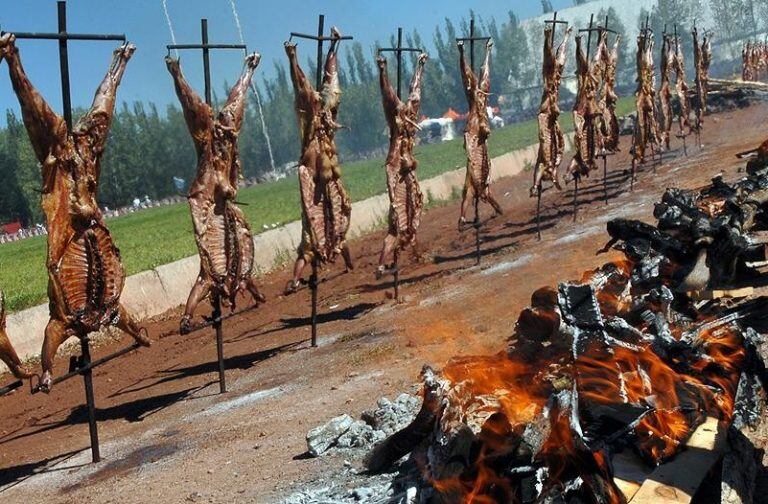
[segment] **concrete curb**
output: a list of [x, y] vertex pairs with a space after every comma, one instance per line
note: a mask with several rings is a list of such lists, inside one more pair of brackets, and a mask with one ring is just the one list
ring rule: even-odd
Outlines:
[[[184, 304], [199, 271], [199, 258], [195, 255], [128, 277], [121, 299], [125, 306], [140, 319], [156, 316]], [[301, 238], [301, 221], [295, 221], [278, 228], [269, 230], [254, 236], [256, 266], [260, 274], [265, 274], [282, 265], [286, 259], [292, 260]], [[37, 357], [42, 344], [45, 327], [48, 321], [48, 303], [8, 315], [7, 331], [16, 350], [22, 360]], [[350, 237], [362, 236], [377, 228], [379, 224], [385, 221], [389, 205], [387, 193], [353, 203]], [[492, 180], [516, 175], [535, 162], [538, 144], [501, 155], [492, 159]], [[441, 200], [449, 199], [454, 191], [463, 187], [466, 168], [462, 167], [420, 182], [426, 199]], [[566, 136], [568, 149], [573, 138], [571, 133]], [[0, 372], [5, 371], [5, 366], [0, 362]]]

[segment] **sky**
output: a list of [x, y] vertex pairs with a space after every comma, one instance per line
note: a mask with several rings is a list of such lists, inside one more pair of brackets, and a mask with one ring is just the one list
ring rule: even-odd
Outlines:
[[[408, 0], [373, 1], [368, 0], [234, 0], [248, 48], [263, 54], [257, 77], [274, 75], [274, 62], [286, 60], [283, 44], [291, 32], [316, 33], [319, 13], [326, 15], [326, 30], [335, 25], [368, 48], [378, 41], [385, 43], [400, 25], [407, 31], [417, 28], [426, 42], [431, 41], [435, 26], [449, 18], [458, 24], [462, 17], [468, 17], [470, 7], [481, 17], [493, 17], [502, 22], [510, 8], [522, 19], [541, 14], [541, 0], [423, 0], [419, 2]], [[69, 0], [67, 7], [68, 31], [72, 33], [124, 33], [138, 48], [129, 64], [118, 94], [119, 101], [152, 101], [163, 110], [167, 104], [177, 102], [163, 59], [171, 39], [161, 0]], [[241, 43], [229, 0], [166, 0], [177, 43], [200, 43], [200, 18], [208, 18], [210, 43]], [[107, 69], [115, 43], [71, 41], [69, 45], [69, 56], [72, 102], [74, 107], [90, 106], [95, 90]], [[61, 94], [57, 44], [53, 41], [22, 40], [17, 42], [24, 65], [30, 79], [57, 112], [61, 112]], [[0, 0], [0, 28], [7, 31], [54, 32], [57, 26], [56, 0]], [[240, 74], [243, 56], [239, 51], [213, 51], [211, 59], [212, 87], [221, 96], [226, 82], [233, 83]], [[202, 59], [199, 51], [182, 51], [181, 64], [188, 79], [202, 95], [203, 83]], [[5, 62], [0, 64], [0, 125], [5, 123], [5, 110], [10, 108], [18, 113], [18, 103], [12, 90]], [[310, 41], [299, 42], [299, 51], [302, 63], [317, 51]], [[560, 9], [572, 5], [572, 0], [552, 0], [553, 8]]]

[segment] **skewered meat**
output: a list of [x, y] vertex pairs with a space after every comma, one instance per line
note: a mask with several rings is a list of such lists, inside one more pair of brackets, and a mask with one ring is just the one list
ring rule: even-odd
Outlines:
[[233, 309], [238, 293], [246, 289], [257, 303], [265, 301], [257, 286], [253, 271], [254, 259], [253, 236], [244, 214], [235, 202], [241, 170], [237, 141], [242, 126], [249, 85], [261, 58], [257, 52], [246, 56], [244, 72], [231, 90], [227, 100], [215, 119], [212, 109], [190, 86], [182, 73], [178, 59], [166, 57], [166, 65], [172, 77], [188, 128], [194, 142], [198, 160], [196, 177], [189, 190], [188, 198], [200, 261], [200, 273], [189, 295], [179, 329], [183, 335], [191, 330], [194, 313], [199, 303], [210, 296], [214, 299], [221, 299]]
[[554, 40], [554, 29], [547, 26], [544, 31], [544, 46], [542, 74], [543, 78], [543, 92], [538, 117], [539, 145], [533, 183], [530, 192], [531, 196], [535, 196], [543, 181], [552, 181], [557, 188], [562, 189], [557, 171], [561, 163], [564, 149], [564, 138], [559, 122], [560, 109], [559, 104], [559, 90], [563, 71], [566, 61], [566, 52], [568, 39], [572, 31], [570, 26], [566, 31], [562, 41], [555, 52], [553, 48]]
[[747, 151], [739, 153], [736, 156], [743, 159], [750, 159], [747, 163], [746, 170], [750, 175], [767, 167], [768, 167], [768, 140], [766, 140], [757, 148]]
[[291, 76], [295, 94], [295, 108], [298, 120], [302, 151], [298, 170], [302, 209], [302, 238], [294, 268], [293, 278], [286, 287], [286, 294], [298, 290], [302, 272], [308, 262], [316, 261], [320, 263], [333, 262], [341, 253], [348, 271], [354, 268], [346, 240], [351, 214], [351, 201], [344, 186], [335, 141], [336, 131], [342, 127], [336, 120], [341, 97], [338, 71], [337, 48], [341, 35], [335, 26], [332, 30], [332, 39], [325, 65], [322, 88], [319, 92], [315, 90], [298, 64], [296, 46], [286, 41], [285, 49], [289, 59]]
[[699, 44], [698, 31], [695, 26], [692, 31], [694, 50], [695, 88], [696, 89], [697, 105], [695, 110], [696, 122], [696, 128], [699, 129], [703, 125], [704, 101], [703, 60], [703, 43]]
[[[583, 37], [576, 36], [576, 58], [577, 66], [576, 73], [578, 80], [578, 92], [573, 110], [574, 124], [574, 140], [576, 152], [566, 172], [575, 179], [585, 176], [597, 168], [595, 158], [597, 151], [602, 148], [602, 141], [599, 122], [600, 114], [596, 99], [601, 76], [603, 72], [603, 62], [601, 58], [601, 49], [597, 50], [592, 61], [589, 61], [582, 44]], [[602, 31], [600, 35], [599, 46], [605, 44], [606, 31]]]
[[743, 47], [742, 52], [742, 79], [745, 81], [760, 81], [760, 72], [766, 72], [768, 69], [768, 44], [757, 42], [746, 42]]
[[711, 39], [709, 33], [705, 31], [701, 48], [702, 54], [702, 67], [701, 71], [702, 91], [702, 103], [701, 105], [703, 114], [707, 112], [707, 102], [709, 86], [709, 73], [713, 57], [712, 52]]
[[485, 58], [482, 66], [479, 80], [474, 71], [466, 61], [463, 41], [457, 41], [459, 52], [463, 86], [468, 103], [468, 115], [464, 135], [464, 145], [467, 155], [467, 165], [465, 181], [462, 193], [461, 213], [459, 221], [459, 227], [466, 225], [466, 214], [469, 203], [471, 197], [476, 209], [479, 201], [484, 201], [492, 206], [497, 216], [503, 213], [501, 207], [492, 194], [490, 187], [490, 177], [491, 161], [489, 156], [487, 142], [490, 135], [490, 127], [487, 108], [490, 91], [490, 61], [492, 42], [490, 38], [486, 44]]
[[685, 126], [689, 133], [692, 129], [690, 122], [690, 104], [688, 96], [688, 85], [686, 81], [684, 59], [683, 52], [680, 47], [681, 43], [680, 37], [673, 37], [674, 50], [675, 56], [672, 62], [672, 69], [675, 73], [676, 78], [676, 82], [675, 86], [680, 106], [680, 113], [678, 119], [681, 132]]
[[416, 173], [418, 163], [413, 154], [417, 134], [422, 81], [427, 55], [422, 53], [418, 58], [407, 101], [402, 102], [392, 87], [387, 72], [387, 60], [380, 55], [378, 59], [383, 106], [390, 133], [390, 145], [385, 168], [388, 192], [390, 201], [388, 233], [384, 240], [377, 271], [379, 277], [390, 264], [396, 263], [401, 250], [412, 245], [416, 251], [417, 240], [416, 234], [420, 221], [423, 205], [423, 198]]
[[617, 69], [621, 36], [617, 35], [615, 39], [613, 47], [609, 50], [606, 44], [599, 45], [597, 50], [600, 50], [604, 68], [603, 75], [603, 86], [600, 100], [598, 104], [602, 116], [601, 133], [603, 140], [603, 148], [608, 151], [613, 152], [618, 151], [620, 133], [619, 128], [618, 120], [616, 116], [616, 105], [618, 101], [618, 96], [616, 92]]
[[6, 332], [6, 316], [4, 294], [0, 289], [0, 359], [9, 369], [14, 376], [20, 379], [29, 378], [33, 375], [22, 368], [22, 364], [11, 343]]
[[671, 99], [672, 94], [670, 80], [671, 64], [674, 59], [674, 51], [672, 47], [671, 36], [664, 34], [663, 36], [660, 73], [661, 77], [661, 86], [659, 92], [662, 116], [661, 131], [662, 140], [666, 149], [670, 150], [670, 135], [673, 118]]
[[742, 81], [750, 81], [754, 80], [752, 76], [752, 51], [750, 42], [746, 42], [742, 49]]
[[653, 62], [653, 51], [654, 45], [653, 34], [646, 32], [639, 35], [637, 41], [637, 84], [636, 96], [637, 118], [633, 143], [633, 162], [644, 162], [646, 147], [651, 144], [652, 149], [658, 151], [661, 140], [657, 122], [657, 111], [655, 97], [655, 70]]
[[125, 277], [119, 251], [113, 241], [96, 200], [100, 171], [100, 162], [113, 116], [116, 93], [128, 61], [135, 50], [135, 45], [125, 44], [115, 50], [108, 72], [97, 90], [90, 110], [69, 130], [63, 118], [55, 113], [27, 78], [11, 33], [0, 36], [0, 55], [7, 60], [12, 84], [19, 101], [25, 125], [35, 153], [43, 171], [42, 206], [46, 216], [48, 232], [47, 270], [49, 278], [50, 320], [46, 328], [41, 358], [43, 371], [41, 390], [50, 391], [54, 357], [59, 346], [71, 336], [83, 337], [105, 325], [114, 325], [131, 335], [140, 344], [149, 346], [151, 340], [119, 301]]

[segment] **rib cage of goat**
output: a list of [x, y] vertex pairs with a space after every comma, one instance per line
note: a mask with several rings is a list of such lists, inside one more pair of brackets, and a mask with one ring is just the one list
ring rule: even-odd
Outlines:
[[629, 497], [617, 486], [614, 462], [616, 455], [629, 453], [651, 470], [680, 454], [692, 432], [708, 419], [724, 427], [757, 421], [765, 367], [762, 336], [768, 299], [759, 295], [761, 288], [742, 298], [703, 296], [715, 290], [758, 285], [764, 275], [757, 269], [766, 258], [761, 233], [768, 228], [768, 176], [764, 171], [728, 185], [720, 177], [699, 191], [668, 189], [655, 208], [656, 226], [633, 220], [618, 219], [608, 222], [609, 242], [621, 258], [587, 273], [578, 281], [534, 291], [530, 306], [520, 313], [506, 352], [486, 357], [453, 358], [440, 373], [426, 366], [423, 371], [424, 404], [413, 423], [374, 448], [366, 463], [375, 472], [392, 466], [405, 454], [419, 467], [418, 502], [627, 502]]

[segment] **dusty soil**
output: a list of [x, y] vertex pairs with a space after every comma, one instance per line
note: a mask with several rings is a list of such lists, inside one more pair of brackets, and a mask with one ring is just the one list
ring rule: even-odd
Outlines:
[[[689, 137], [688, 157], [684, 157], [680, 141], [654, 174], [649, 166], [639, 173], [634, 192], [630, 192], [627, 171], [629, 138], [622, 138], [623, 153], [608, 159], [608, 205], [603, 202], [602, 173], [596, 174], [581, 187], [577, 222], [572, 221], [572, 190], [545, 192], [542, 203], [542, 242], [535, 239], [534, 201], [528, 197], [529, 173], [499, 181], [493, 187], [507, 213], [484, 227], [481, 266], [475, 266], [473, 231], [457, 233], [458, 201], [431, 209], [424, 217], [419, 236], [426, 259], [423, 263], [407, 262], [401, 270], [401, 303], [392, 301], [390, 281], [375, 282], [373, 274], [383, 233], [379, 231], [352, 243], [357, 270], [342, 275], [338, 266], [325, 271], [320, 289], [319, 348], [309, 347], [309, 290], [286, 297], [280, 294], [289, 274], [287, 269], [266, 276], [262, 281], [268, 304], [225, 321], [225, 347], [229, 393], [218, 395], [214, 337], [210, 328], [187, 336], [177, 335], [178, 311], [148, 325], [154, 345], [102, 366], [94, 373], [103, 463], [91, 464], [82, 381], [78, 378], [57, 385], [49, 396], [19, 391], [0, 399], [0, 497], [3, 502], [273, 502], [343, 463], [342, 455], [308, 458], [304, 436], [309, 429], [343, 412], [356, 416], [382, 397], [413, 390], [423, 363], [440, 367], [453, 355], [494, 353], [503, 349], [518, 314], [535, 288], [575, 277], [611, 257], [594, 253], [606, 242], [605, 223], [616, 216], [651, 219], [653, 204], [667, 186], [697, 187], [722, 171], [728, 180], [740, 176], [734, 154], [762, 142], [768, 104], [710, 117], [702, 136], [703, 150]], [[130, 342], [125, 340], [94, 349], [94, 357], [105, 355]], [[57, 372], [66, 372], [68, 359], [60, 358]]]

